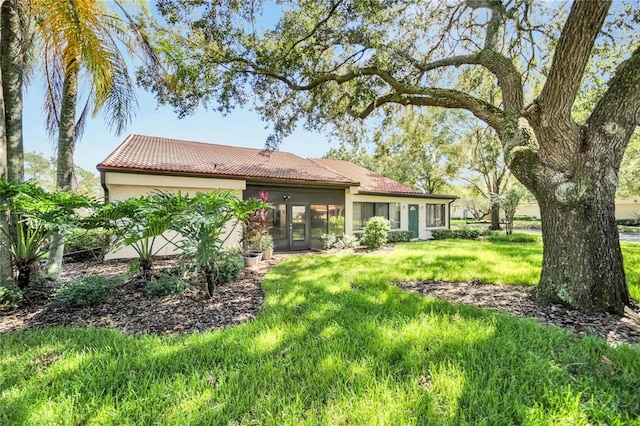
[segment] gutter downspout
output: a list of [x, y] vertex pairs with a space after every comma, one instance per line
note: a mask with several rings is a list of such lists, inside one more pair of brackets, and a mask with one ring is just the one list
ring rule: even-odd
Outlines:
[[456, 199], [452, 199], [448, 202], [447, 207], [447, 216], [448, 214], [447, 223], [448, 225], [447, 229], [451, 229], [451, 222], [450, 224], [451, 216], [451, 205], [457, 198]]
[[100, 171], [100, 182], [102, 187], [104, 191], [104, 203], [107, 203], [109, 200], [109, 192], [108, 188], [106, 184], [105, 172], [104, 171]]

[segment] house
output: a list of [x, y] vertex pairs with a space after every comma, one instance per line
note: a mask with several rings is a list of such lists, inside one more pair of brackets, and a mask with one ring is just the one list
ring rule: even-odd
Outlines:
[[[260, 192], [267, 192], [274, 207], [270, 213], [271, 229], [277, 251], [303, 250], [322, 247], [321, 235], [329, 233], [350, 234], [361, 232], [368, 218], [375, 216], [383, 216], [389, 219], [394, 230], [410, 230], [417, 239], [429, 239], [433, 229], [449, 227], [450, 205], [457, 197], [449, 195], [425, 194], [346, 161], [322, 159], [305, 159], [286, 152], [266, 152], [262, 150], [139, 135], [129, 135], [98, 167], [106, 199], [112, 201], [143, 195], [158, 189], [192, 194], [220, 189], [231, 191], [243, 199], [257, 198]], [[129, 256], [119, 252], [122, 257]]]

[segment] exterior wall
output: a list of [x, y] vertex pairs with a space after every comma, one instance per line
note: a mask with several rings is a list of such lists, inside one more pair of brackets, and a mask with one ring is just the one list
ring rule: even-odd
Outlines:
[[[108, 201], [118, 201], [133, 197], [151, 194], [155, 189], [177, 193], [179, 191], [183, 194], [194, 196], [197, 192], [211, 192], [219, 189], [228, 190], [235, 194], [238, 198], [242, 198], [242, 193], [246, 186], [246, 182], [242, 180], [220, 179], [157, 175], [129, 173], [104, 172], [104, 183], [108, 190]], [[136, 258], [137, 254], [132, 247], [125, 247], [107, 255], [106, 259], [119, 258]], [[237, 245], [242, 236], [241, 227], [237, 226], [227, 241], [226, 246]], [[159, 251], [158, 256], [176, 254], [173, 245], [167, 245]], [[157, 238], [154, 247], [160, 247], [166, 241], [162, 238]], [[175, 233], [167, 233], [166, 238], [175, 238]], [[227, 227], [227, 231], [231, 231], [233, 227], [231, 223]]]
[[[617, 220], [628, 219], [636, 219], [640, 214], [640, 199], [632, 199], [626, 200], [620, 199], [616, 199], [615, 206], [615, 215]], [[540, 218], [540, 211], [537, 203], [527, 203], [519, 206], [516, 212], [516, 216], [528, 216]]]
[[[419, 215], [419, 234], [418, 238], [421, 240], [431, 239], [431, 230], [435, 229], [448, 228], [450, 225], [450, 199], [439, 199], [418, 197], [404, 196], [399, 197], [384, 195], [353, 194], [351, 202], [346, 204], [349, 204], [346, 226], [347, 234], [354, 234], [352, 217], [353, 208], [353, 202], [399, 203], [401, 208], [400, 213], [400, 230], [408, 232], [409, 220], [408, 204], [416, 204], [420, 206]], [[445, 225], [441, 227], [426, 227], [426, 204], [444, 204], [446, 207]], [[355, 231], [356, 233], [362, 231]]]

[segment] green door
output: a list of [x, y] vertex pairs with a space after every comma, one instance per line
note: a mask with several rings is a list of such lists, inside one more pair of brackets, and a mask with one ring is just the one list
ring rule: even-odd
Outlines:
[[409, 212], [408, 223], [408, 227], [409, 231], [413, 233], [413, 238], [418, 238], [419, 234], [419, 205], [413, 204], [408, 205]]

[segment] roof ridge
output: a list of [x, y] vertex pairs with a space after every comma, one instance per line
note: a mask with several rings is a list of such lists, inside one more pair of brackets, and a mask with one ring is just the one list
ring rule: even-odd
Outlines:
[[134, 134], [130, 134], [127, 139], [134, 136], [145, 138], [152, 138], [164, 140], [169, 141], [175, 141], [193, 144], [196, 144], [210, 146], [217, 146], [227, 148], [239, 149], [255, 151], [262, 151], [284, 153], [284, 154], [295, 155], [295, 154], [283, 151], [270, 151], [263, 149], [248, 147], [237, 146], [220, 144], [221, 143], [206, 142], [189, 140], [170, 137], [148, 135]]

